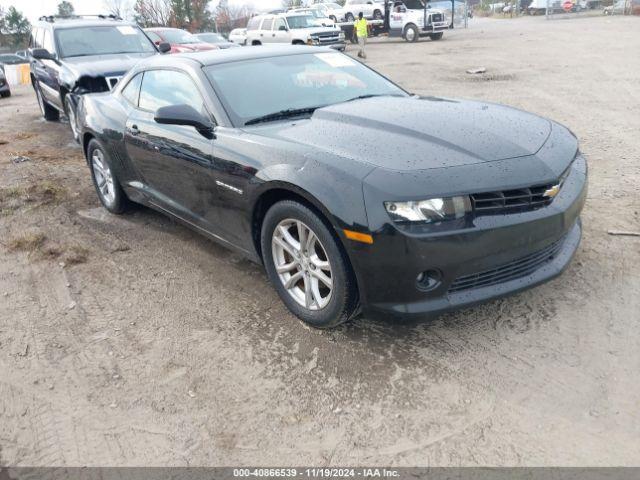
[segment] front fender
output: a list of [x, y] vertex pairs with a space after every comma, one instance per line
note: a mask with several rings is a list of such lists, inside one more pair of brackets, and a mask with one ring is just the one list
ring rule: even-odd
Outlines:
[[267, 191], [279, 188], [289, 190], [302, 196], [323, 213], [336, 231], [342, 237], [344, 228], [361, 231], [368, 231], [368, 223], [363, 194], [362, 179], [371, 171], [370, 167], [357, 167], [353, 173], [346, 173], [344, 169], [323, 162], [316, 158], [307, 158], [305, 162], [298, 165], [292, 164], [275, 164], [267, 167], [257, 174], [261, 184], [252, 193], [252, 203], [255, 205], [261, 196]]

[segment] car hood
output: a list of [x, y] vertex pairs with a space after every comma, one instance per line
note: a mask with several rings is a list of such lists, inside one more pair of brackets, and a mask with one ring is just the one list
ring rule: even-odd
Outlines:
[[291, 29], [291, 31], [297, 34], [301, 34], [310, 35], [322, 33], [333, 33], [341, 31], [334, 27], [324, 26], [316, 26], [318, 27], [305, 28]]
[[425, 98], [376, 97], [339, 104], [317, 110], [309, 120], [275, 124], [254, 129], [253, 133], [295, 142], [376, 167], [397, 171], [410, 171], [471, 165], [533, 155], [542, 147], [550, 134], [552, 125], [549, 120], [507, 106], [469, 101], [462, 101], [431, 97]]
[[64, 58], [64, 64], [69, 72], [77, 78], [84, 76], [98, 77], [112, 75], [120, 75], [127, 71], [135, 65], [141, 60], [155, 54], [155, 52], [145, 52], [147, 53], [127, 54], [99, 55], [76, 57], [70, 57]]

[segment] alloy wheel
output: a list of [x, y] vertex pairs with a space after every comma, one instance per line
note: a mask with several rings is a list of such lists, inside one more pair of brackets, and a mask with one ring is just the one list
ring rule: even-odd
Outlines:
[[92, 167], [99, 194], [106, 205], [112, 206], [115, 202], [115, 192], [113, 176], [109, 166], [105, 160], [103, 152], [99, 149], [95, 149], [92, 154]]
[[279, 278], [288, 294], [300, 305], [310, 310], [320, 310], [327, 306], [331, 299], [333, 288], [333, 284], [331, 264], [324, 247], [314, 231], [301, 221], [289, 218], [281, 221], [277, 226], [272, 235], [272, 252], [275, 268]]

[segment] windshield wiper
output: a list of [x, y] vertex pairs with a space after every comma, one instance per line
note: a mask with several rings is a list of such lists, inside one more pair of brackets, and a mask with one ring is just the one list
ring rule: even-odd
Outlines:
[[404, 95], [398, 94], [364, 94], [366, 95], [361, 95], [347, 100], [342, 103], [345, 103], [357, 100], [370, 98], [387, 96], [398, 97], [404, 97]]
[[295, 117], [303, 115], [312, 114], [316, 110], [324, 106], [318, 106], [316, 107], [310, 107], [295, 109], [289, 109], [283, 110], [262, 116], [246, 121], [244, 125], [246, 126], [250, 125]]

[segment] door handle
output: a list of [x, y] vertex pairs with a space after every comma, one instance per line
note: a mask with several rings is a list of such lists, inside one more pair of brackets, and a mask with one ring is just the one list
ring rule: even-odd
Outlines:
[[132, 125], [128, 130], [131, 135], [135, 136], [139, 134], [140, 132], [137, 126], [138, 125]]

